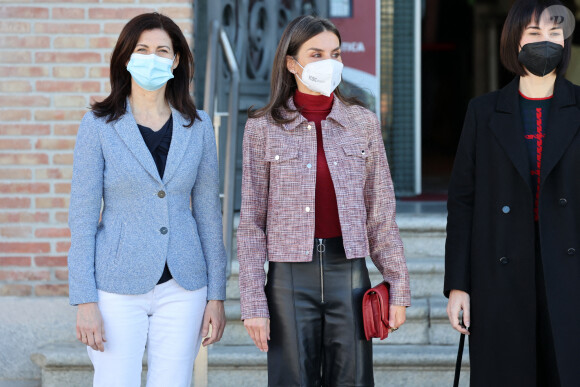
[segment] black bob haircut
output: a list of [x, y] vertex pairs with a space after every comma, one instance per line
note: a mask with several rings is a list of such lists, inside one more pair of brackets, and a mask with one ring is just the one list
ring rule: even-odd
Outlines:
[[[507, 70], [519, 76], [527, 76], [526, 70], [518, 59], [521, 38], [525, 29], [530, 22], [539, 22], [542, 12], [547, 8], [553, 5], [563, 5], [559, 0], [516, 0], [510, 10], [503, 27], [500, 44], [500, 58], [502, 63]], [[564, 47], [562, 59], [556, 70], [557, 76], [563, 76], [567, 69], [570, 61], [571, 53], [571, 36], [564, 40]]]

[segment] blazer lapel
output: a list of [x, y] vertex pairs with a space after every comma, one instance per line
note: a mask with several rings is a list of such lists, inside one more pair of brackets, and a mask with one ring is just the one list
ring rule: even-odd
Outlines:
[[490, 122], [490, 128], [493, 133], [516, 169], [531, 190], [531, 177], [525, 141], [524, 132], [520, 111], [518, 98], [519, 82], [519, 78], [517, 77], [509, 84], [500, 90], [495, 111], [492, 115]]
[[188, 128], [184, 126], [185, 122], [181, 114], [172, 107], [173, 127], [172, 137], [163, 178], [164, 185], [165, 183], [166, 185], [175, 173], [187, 149], [189, 141], [192, 131], [196, 129], [196, 125], [195, 124]]
[[580, 110], [577, 105], [573, 85], [563, 78], [558, 77], [554, 89], [554, 95], [551, 106], [546, 136], [544, 140], [543, 149], [541, 170], [540, 174], [541, 178], [541, 184], [543, 184], [547, 177], [561, 158], [574, 137], [577, 133], [580, 126]]
[[127, 101], [126, 105], [127, 112], [118, 120], [113, 125], [117, 132], [134, 156], [148, 173], [159, 182], [162, 182], [152, 156], [147, 147], [138, 128], [137, 124], [132, 114], [129, 102]]

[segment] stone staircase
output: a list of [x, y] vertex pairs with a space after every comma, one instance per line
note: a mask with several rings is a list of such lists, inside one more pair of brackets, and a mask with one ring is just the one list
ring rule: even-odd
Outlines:
[[[459, 334], [450, 327], [445, 310], [447, 301], [442, 294], [444, 267], [444, 248], [446, 215], [442, 213], [426, 214], [400, 213], [397, 219], [403, 240], [411, 279], [412, 307], [407, 310], [407, 323], [384, 341], [374, 340], [374, 365], [376, 386], [435, 387], [452, 386]], [[255, 348], [247, 334], [240, 319], [238, 279], [239, 267], [235, 259], [232, 264], [232, 274], [227, 286], [226, 314], [228, 322], [222, 341], [208, 349], [209, 364], [208, 377], [209, 386], [261, 387], [267, 385], [266, 355]], [[31, 359], [41, 371], [42, 386], [90, 386], [92, 368], [84, 347], [78, 343], [53, 342], [36, 350]], [[466, 347], [460, 386], [468, 386], [469, 376], [468, 356]], [[383, 280], [371, 261], [367, 259], [372, 285]], [[26, 387], [41, 384], [31, 381]], [[4, 386], [0, 377], [0, 387]]]

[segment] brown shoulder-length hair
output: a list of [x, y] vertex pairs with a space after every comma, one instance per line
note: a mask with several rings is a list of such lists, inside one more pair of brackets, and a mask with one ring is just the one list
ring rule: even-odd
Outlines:
[[[503, 27], [500, 43], [500, 58], [502, 63], [507, 70], [519, 76], [526, 76], [527, 73], [523, 65], [519, 62], [518, 58], [521, 38], [526, 27], [532, 21], [539, 23], [542, 12], [551, 5], [563, 5], [559, 0], [516, 0], [509, 12]], [[558, 76], [564, 75], [569, 65], [571, 53], [571, 36], [564, 40], [564, 46], [562, 59], [556, 70]]]
[[[313, 37], [325, 31], [329, 31], [335, 34], [338, 38], [340, 45], [342, 42], [339, 31], [333, 23], [327, 19], [308, 15], [298, 17], [289, 23], [283, 33], [275, 54], [271, 75], [271, 85], [270, 100], [268, 104], [260, 109], [248, 111], [248, 117], [255, 118], [270, 115], [278, 123], [287, 123], [293, 121], [295, 117], [288, 117], [283, 115], [284, 111], [298, 113], [298, 110], [291, 110], [287, 103], [288, 99], [292, 96], [297, 88], [296, 81], [293, 74], [288, 71], [286, 57], [289, 56], [295, 57], [303, 44]], [[364, 104], [356, 98], [343, 96], [338, 87], [334, 92], [334, 96], [338, 98], [347, 105], [357, 105], [364, 106]]]
[[200, 119], [192, 97], [189, 92], [189, 86], [193, 78], [194, 68], [193, 56], [181, 29], [168, 17], [155, 12], [138, 15], [130, 20], [124, 27], [118, 39], [111, 58], [110, 69], [111, 94], [102, 101], [93, 103], [91, 109], [97, 117], [106, 117], [108, 123], [117, 120], [126, 112], [126, 98], [131, 94], [131, 76], [126, 67], [142, 33], [149, 30], [160, 29], [168, 34], [172, 42], [174, 52], [179, 55], [179, 64], [173, 71], [174, 78], [168, 81], [165, 91], [165, 97], [169, 104], [190, 121], [186, 127], [191, 127], [195, 119]]

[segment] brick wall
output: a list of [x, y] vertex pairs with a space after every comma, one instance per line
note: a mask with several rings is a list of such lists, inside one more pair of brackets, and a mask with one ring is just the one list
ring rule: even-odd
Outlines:
[[75, 137], [79, 122], [93, 99], [105, 97], [109, 91], [108, 76], [108, 60], [122, 27], [131, 17], [144, 12], [158, 11], [172, 18], [180, 26], [187, 37], [192, 36], [193, 0], [14, 0], [10, 2], [0, 0], [0, 296], [37, 296], [68, 295], [67, 253], [70, 245], [67, 219]]

